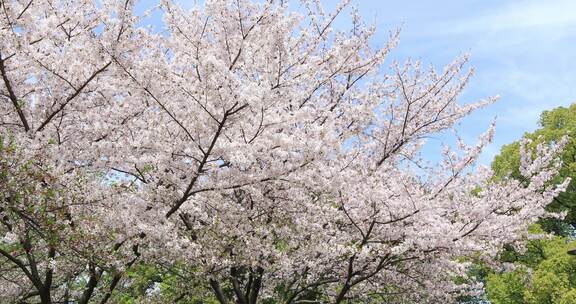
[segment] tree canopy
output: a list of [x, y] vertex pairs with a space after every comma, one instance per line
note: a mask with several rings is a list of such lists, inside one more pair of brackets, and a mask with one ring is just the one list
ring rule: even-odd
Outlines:
[[[568, 251], [576, 247], [576, 242], [565, 237], [553, 237], [552, 239], [534, 240], [529, 242], [526, 252], [522, 253], [512, 250], [506, 250], [502, 258], [505, 262], [512, 263], [513, 270], [488, 275], [486, 291], [490, 302], [496, 304], [515, 304], [576, 303], [576, 258], [569, 255]], [[545, 233], [541, 229], [532, 233]]]
[[[459, 141], [457, 147], [444, 149], [439, 165], [422, 167], [421, 149], [429, 136], [451, 129], [473, 111], [494, 102], [494, 97], [463, 105], [457, 100], [472, 75], [464, 55], [439, 70], [423, 67], [419, 60], [383, 65], [399, 34], [395, 32], [378, 49], [371, 43], [376, 27], [364, 23], [346, 0], [328, 13], [314, 0], [297, 1], [298, 11], [286, 1], [207, 0], [188, 10], [169, 0], [163, 0], [157, 8], [165, 20], [161, 34], [143, 26], [131, 0], [5, 0], [0, 6], [0, 302], [91, 303], [121, 302], [126, 293], [143, 302], [151, 300], [158, 289], [167, 301], [194, 300], [194, 295], [180, 294], [162, 284], [167, 282], [210, 293], [210, 302], [226, 303], [399, 302], [434, 303], [452, 301], [462, 294], [477, 292], [479, 286], [457, 278], [466, 276], [468, 255], [498, 264], [498, 251], [505, 244], [524, 244], [527, 228], [546, 213], [545, 206], [568, 186], [554, 180], [560, 168], [556, 158], [566, 142], [538, 146], [534, 153], [520, 153], [519, 179], [496, 179], [489, 168], [472, 169], [484, 146], [492, 140], [493, 126], [472, 146]], [[345, 12], [350, 12], [351, 28], [337, 31], [332, 24]]]
[[[567, 252], [576, 248], [576, 243], [574, 239], [574, 229], [576, 222], [576, 103], [568, 107], [562, 107], [543, 112], [540, 121], [540, 128], [533, 132], [524, 134], [524, 139], [531, 140], [530, 149], [534, 150], [537, 145], [543, 143], [547, 144], [556, 142], [564, 138], [568, 139], [562, 154], [562, 166], [552, 183], [571, 178], [572, 182], [568, 186], [566, 192], [560, 193], [547, 208], [551, 212], [566, 212], [566, 218], [541, 218], [538, 226], [533, 227], [532, 233], [537, 234], [553, 233], [557, 236], [529, 241], [525, 252], [521, 252], [510, 246], [506, 246], [501, 255], [501, 260], [512, 265], [516, 269], [489, 274], [487, 278], [487, 294], [490, 301], [495, 304], [546, 303], [576, 303], [576, 257], [570, 256]], [[516, 142], [503, 147], [500, 155], [496, 156], [492, 166], [498, 179], [509, 177], [520, 180], [524, 179], [514, 166], [520, 164], [520, 143]]]
[[[568, 140], [561, 157], [562, 163], [559, 173], [551, 182], [559, 183], [569, 178], [572, 180], [568, 186], [566, 191], [555, 197], [553, 201], [547, 208], [549, 211], [558, 212], [567, 211], [566, 217], [562, 219], [544, 219], [540, 222], [542, 226], [546, 231], [555, 233], [558, 235], [569, 235], [576, 226], [576, 103], [568, 107], [560, 107], [553, 110], [543, 112], [539, 121], [540, 127], [533, 132], [526, 133], [523, 138], [530, 140], [529, 149], [534, 151], [537, 145], [544, 143], [548, 144], [557, 142], [563, 138]], [[518, 141], [513, 143], [503, 146], [500, 154], [496, 156], [492, 164], [495, 175], [499, 178], [510, 177], [519, 180], [525, 180], [519, 172], [520, 160], [520, 142]]]

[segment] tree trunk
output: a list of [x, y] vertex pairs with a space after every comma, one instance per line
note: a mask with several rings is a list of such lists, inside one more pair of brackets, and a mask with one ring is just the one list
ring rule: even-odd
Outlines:
[[52, 304], [51, 298], [50, 291], [49, 287], [46, 287], [39, 291], [39, 294], [41, 301], [42, 304]]
[[220, 285], [216, 280], [210, 279], [209, 282], [212, 289], [216, 297], [220, 304], [227, 304], [227, 302], [226, 298], [221, 289]]

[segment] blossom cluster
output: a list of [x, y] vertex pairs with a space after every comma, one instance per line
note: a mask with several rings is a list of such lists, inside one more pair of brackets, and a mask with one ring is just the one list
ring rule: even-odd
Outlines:
[[[493, 137], [493, 126], [471, 147], [459, 141], [456, 149], [446, 148], [440, 165], [426, 165], [420, 153], [428, 136], [454, 128], [463, 117], [495, 100], [491, 98], [470, 104], [459, 104], [458, 97], [473, 73], [465, 69], [467, 56], [460, 57], [440, 71], [423, 68], [420, 62], [395, 63], [388, 70], [383, 63], [399, 38], [395, 31], [383, 48], [373, 48], [374, 26], [366, 25], [352, 8], [350, 30], [335, 30], [333, 21], [349, 7], [345, 1], [332, 12], [325, 12], [315, 0], [300, 1], [301, 9], [293, 12], [285, 1], [209, 0], [187, 11], [170, 0], [161, 1], [165, 28], [159, 33], [142, 27], [130, 0], [29, 1], [11, 0], [0, 3], [0, 75], [0, 192], [0, 300], [38, 299], [45, 304], [72, 298], [82, 304], [97, 296], [105, 304], [126, 270], [138, 262], [189, 268], [197, 278], [205, 278], [220, 303], [227, 303], [220, 286], [231, 282], [237, 303], [254, 303], [263, 297], [275, 297], [292, 304], [315, 290], [334, 303], [360, 297], [381, 297], [390, 301], [398, 294], [422, 303], [453, 299], [478, 287], [455, 282], [466, 273], [465, 257], [481, 255], [484, 259], [494, 259], [502, 245], [521, 241], [528, 226], [545, 213], [544, 207], [564, 188], [547, 183], [559, 169], [555, 159], [563, 144], [538, 148], [538, 155], [524, 155], [521, 169], [528, 183], [511, 180], [495, 181], [489, 168], [474, 168], [479, 155]], [[81, 291], [70, 289], [80, 279], [87, 282]]]

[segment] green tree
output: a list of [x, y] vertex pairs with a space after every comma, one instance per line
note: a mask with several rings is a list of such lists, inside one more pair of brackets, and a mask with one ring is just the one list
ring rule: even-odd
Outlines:
[[[515, 304], [576, 303], [576, 258], [567, 254], [567, 251], [576, 247], [574, 240], [574, 227], [576, 227], [576, 103], [568, 107], [562, 107], [543, 112], [540, 119], [540, 128], [533, 132], [524, 134], [524, 139], [531, 140], [527, 147], [534, 151], [539, 144], [554, 144], [564, 137], [568, 139], [562, 157], [562, 169], [552, 182], [559, 183], [568, 178], [573, 179], [566, 191], [555, 198], [553, 202], [547, 207], [549, 211], [558, 212], [565, 211], [568, 215], [563, 219], [544, 218], [539, 221], [539, 225], [534, 226], [530, 232], [534, 234], [541, 234], [546, 232], [556, 234], [550, 239], [530, 240], [524, 253], [520, 253], [511, 246], [506, 246], [501, 253], [501, 260], [515, 265], [515, 270], [489, 274], [485, 279], [487, 295], [492, 304]], [[497, 179], [510, 178], [524, 180], [518, 169], [520, 164], [520, 142], [518, 141], [503, 147], [500, 153], [491, 164]]]
[[502, 256], [515, 264], [515, 270], [506, 272], [489, 274], [487, 278], [486, 287], [488, 298], [492, 304], [539, 304], [576, 303], [576, 258], [567, 254], [568, 250], [576, 246], [576, 242], [569, 242], [567, 237], [556, 236], [549, 240], [534, 240], [530, 241], [525, 254], [516, 253], [506, 255]]
[[[576, 225], [576, 103], [568, 107], [560, 107], [550, 111], [543, 111], [539, 122], [540, 128], [533, 132], [524, 134], [524, 138], [532, 140], [528, 147], [534, 150], [538, 144], [545, 143], [549, 144], [557, 142], [562, 138], [566, 136], [568, 141], [563, 153], [562, 158], [563, 164], [559, 174], [554, 181], [559, 182], [571, 177], [572, 181], [565, 192], [556, 197], [552, 203], [548, 206], [548, 210], [556, 212], [563, 211], [569, 212], [564, 219], [544, 219], [540, 220], [540, 225], [548, 232], [552, 232], [558, 235], [569, 235], [573, 230]], [[503, 147], [500, 153], [491, 164], [497, 178], [504, 178], [509, 177], [520, 180], [524, 180], [519, 171], [520, 159], [520, 143], [517, 141]]]

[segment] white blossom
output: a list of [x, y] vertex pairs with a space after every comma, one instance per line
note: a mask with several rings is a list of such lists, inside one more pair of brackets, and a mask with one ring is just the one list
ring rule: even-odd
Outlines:
[[[6, 250], [0, 245], [0, 301], [19, 302], [32, 290], [39, 303], [61, 302], [67, 294], [75, 299], [117, 286], [101, 278], [106, 276], [120, 279], [137, 262], [191, 270], [196, 279], [203, 277], [219, 297], [218, 284], [252, 281], [249, 298], [274, 297], [282, 285], [290, 304], [315, 287], [334, 303], [394, 288], [415, 302], [450, 302], [460, 293], [477, 291], [478, 285], [455, 285], [454, 275], [465, 275], [466, 263], [459, 263], [460, 258], [479, 254], [491, 263], [503, 244], [521, 242], [528, 226], [546, 213], [545, 206], [567, 186], [567, 182], [556, 187], [548, 186], [559, 168], [556, 158], [564, 143], [539, 147], [534, 155], [522, 152], [521, 171], [528, 181], [524, 184], [514, 180], [493, 181], [491, 169], [474, 166], [483, 148], [493, 139], [493, 123], [472, 147], [458, 139], [456, 149], [445, 147], [441, 164], [431, 165], [420, 156], [428, 136], [454, 129], [464, 116], [497, 100], [493, 97], [466, 105], [457, 100], [473, 73], [465, 68], [469, 57], [458, 57], [439, 72], [412, 60], [385, 68], [384, 63], [399, 37], [395, 30], [381, 49], [371, 45], [376, 28], [365, 24], [353, 9], [350, 30], [336, 30], [334, 20], [347, 12], [348, 1], [344, 1], [332, 12], [325, 12], [316, 0], [304, 0], [301, 9], [293, 12], [284, 1], [208, 0], [188, 11], [167, 0], [152, 9], [163, 12], [164, 27], [160, 33], [139, 26], [142, 17], [134, 15], [133, 1], [3, 1], [0, 19], [0, 142], [0, 213], [10, 215], [0, 222], [1, 243], [15, 247]], [[96, 282], [66, 293], [66, 284], [75, 280]], [[234, 297], [245, 297], [248, 290], [236, 290]]]

